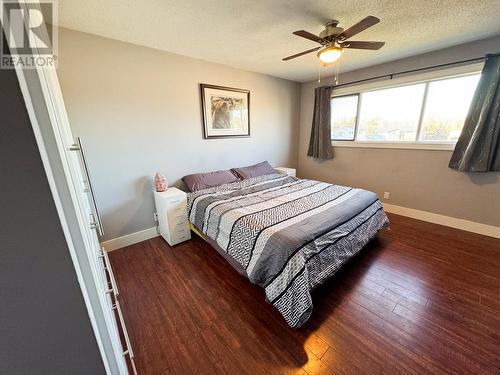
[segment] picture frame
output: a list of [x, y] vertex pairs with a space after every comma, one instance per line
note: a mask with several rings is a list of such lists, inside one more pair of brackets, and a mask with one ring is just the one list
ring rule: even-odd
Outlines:
[[207, 84], [200, 84], [202, 108], [204, 139], [233, 138], [246, 137], [250, 137], [250, 90]]

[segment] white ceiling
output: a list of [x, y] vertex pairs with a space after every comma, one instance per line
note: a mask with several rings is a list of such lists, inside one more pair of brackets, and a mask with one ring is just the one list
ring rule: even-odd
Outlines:
[[347, 28], [368, 15], [373, 15], [381, 19], [380, 23], [356, 36], [352, 40], [386, 41], [386, 45], [379, 51], [346, 50], [341, 61], [341, 71], [347, 71], [475, 40], [500, 33], [500, 0], [356, 0], [350, 1], [314, 0], [153, 0], [59, 0], [59, 25], [68, 28], [209, 61], [301, 82], [312, 80], [317, 76], [318, 66], [314, 53], [286, 62], [280, 61], [283, 57], [315, 47], [316, 43], [291, 35], [292, 31], [303, 29], [318, 34], [325, 22], [331, 19], [340, 19], [340, 26]]

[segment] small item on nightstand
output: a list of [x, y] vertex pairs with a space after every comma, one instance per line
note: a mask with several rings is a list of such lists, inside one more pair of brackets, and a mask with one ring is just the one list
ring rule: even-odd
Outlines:
[[167, 190], [168, 186], [166, 177], [158, 172], [157, 172], [154, 179], [155, 185], [155, 190], [158, 192], [163, 192]]

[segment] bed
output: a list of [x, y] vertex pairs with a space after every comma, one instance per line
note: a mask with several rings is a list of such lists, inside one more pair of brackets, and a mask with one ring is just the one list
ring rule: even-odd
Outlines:
[[253, 283], [265, 288], [266, 300], [275, 307], [291, 327], [298, 328], [311, 316], [313, 306], [311, 291], [337, 272], [345, 263], [359, 252], [381, 229], [389, 224], [387, 217], [375, 193], [366, 190], [336, 185], [279, 174], [268, 174], [188, 193], [188, 215], [191, 225], [236, 269]]

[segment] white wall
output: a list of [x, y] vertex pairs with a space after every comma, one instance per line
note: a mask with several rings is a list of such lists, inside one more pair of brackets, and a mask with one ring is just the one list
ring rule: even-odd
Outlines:
[[[103, 218], [106, 234], [104, 239], [110, 239], [152, 227], [154, 207], [152, 188], [152, 177], [157, 170], [164, 173], [171, 184], [177, 185], [181, 177], [187, 174], [246, 165], [267, 159], [272, 165], [297, 166], [297, 155], [300, 101], [300, 85], [296, 83], [138, 46], [66, 29], [59, 29], [59, 77], [74, 135], [82, 137], [87, 152], [98, 201]], [[250, 115], [251, 137], [242, 139], [203, 140], [199, 83], [207, 83], [250, 90]]]
[[[298, 176], [306, 178], [311, 178], [344, 185], [356, 186], [375, 191], [381, 199], [385, 190], [391, 193], [388, 203], [491, 225], [500, 226], [500, 172], [478, 173], [463, 173], [448, 168], [448, 163], [451, 157], [452, 151], [350, 148], [334, 147], [334, 160], [319, 162], [307, 156], [314, 100], [314, 88], [325, 83], [326, 79], [323, 83], [311, 82], [303, 84], [301, 88], [300, 138]], [[371, 77], [477, 57], [500, 51], [500, 36], [445, 49], [355, 71], [341, 74], [339, 84]]]

